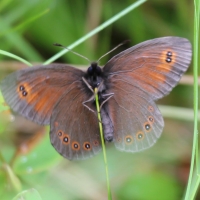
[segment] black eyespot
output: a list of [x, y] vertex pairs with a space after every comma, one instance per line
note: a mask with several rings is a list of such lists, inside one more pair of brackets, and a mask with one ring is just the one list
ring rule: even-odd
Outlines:
[[20, 85], [19, 88], [20, 91], [22, 91], [26, 88], [22, 85]]
[[91, 147], [89, 143], [85, 143], [84, 145], [85, 149], [89, 150]]
[[142, 140], [144, 138], [144, 134], [142, 133], [138, 133], [137, 138], [138, 140]]
[[57, 132], [57, 134], [59, 138], [63, 143], [64, 145], [68, 145], [70, 142], [70, 138], [68, 134], [64, 133], [60, 130]]
[[131, 135], [127, 135], [125, 138], [125, 142], [128, 146], [129, 145], [133, 143], [133, 137]]
[[151, 115], [150, 117], [149, 115], [148, 120], [150, 123], [154, 123], [154, 119]]
[[171, 57], [172, 56], [172, 52], [170, 51], [168, 51], [166, 55], [168, 56], [166, 57]]
[[62, 136], [62, 132], [60, 130], [58, 133], [59, 138], [60, 137]]
[[127, 139], [126, 137], [126, 142], [129, 143], [133, 140], [129, 137]]
[[167, 63], [169, 63], [173, 60], [169, 57], [167, 57], [166, 60]]
[[145, 128], [147, 131], [150, 130], [151, 127], [150, 124], [146, 124], [145, 127]]
[[28, 93], [24, 90], [22, 93], [23, 96], [26, 96]]
[[77, 142], [73, 142], [72, 145], [72, 149], [78, 151], [80, 148], [80, 144]]
[[63, 140], [65, 143], [68, 143], [68, 137], [64, 137]]
[[149, 121], [153, 122], [153, 118], [151, 117], [149, 117]]

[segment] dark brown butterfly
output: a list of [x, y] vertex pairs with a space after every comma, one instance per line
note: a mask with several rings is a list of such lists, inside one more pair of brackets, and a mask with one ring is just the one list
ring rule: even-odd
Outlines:
[[192, 52], [190, 43], [187, 39], [176, 37], [164, 37], [143, 42], [124, 51], [115, 56], [102, 68], [95, 62], [85, 71], [63, 64], [52, 64], [45, 66], [37, 66], [20, 70], [11, 74], [1, 82], [1, 87], [2, 93], [6, 101], [14, 111], [20, 114], [30, 120], [42, 125], [46, 125], [50, 124], [50, 136], [51, 142], [55, 149], [62, 155], [68, 159], [73, 160], [86, 159], [98, 153], [101, 149], [101, 144], [99, 132], [98, 120], [94, 113], [96, 111], [93, 88], [98, 88], [99, 99], [101, 106], [101, 114], [105, 141], [114, 141], [115, 145], [119, 150], [129, 152], [137, 152], [143, 150], [152, 146], [161, 135], [164, 125], [162, 116], [155, 102], [157, 100], [168, 94], [177, 83], [190, 64]]

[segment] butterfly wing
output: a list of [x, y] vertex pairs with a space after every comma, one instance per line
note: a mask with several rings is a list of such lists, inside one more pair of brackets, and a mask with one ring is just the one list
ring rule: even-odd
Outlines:
[[157, 140], [160, 136], [162, 132], [164, 126], [164, 122], [161, 114], [158, 108], [153, 100], [148, 97], [146, 93], [141, 90], [137, 88], [134, 88], [127, 83], [123, 83], [116, 81], [111, 90], [115, 95], [107, 102], [109, 114], [110, 112], [110, 117], [112, 121], [114, 129], [114, 138], [115, 146], [119, 149], [123, 151], [131, 152], [135, 152], [143, 150], [152, 146]]
[[154, 144], [161, 134], [164, 124], [162, 116], [154, 101], [168, 94], [178, 82], [183, 74], [187, 69], [190, 63], [192, 54], [191, 49], [191, 44], [187, 39], [175, 37], [165, 37], [147, 41], [130, 48], [112, 58], [105, 66], [103, 70], [107, 78], [106, 83], [110, 89], [106, 92], [115, 94], [107, 103], [108, 105], [108, 111], [114, 127], [114, 141], [117, 148], [123, 151], [128, 151], [133, 152], [142, 150], [148, 148]]
[[139, 88], [149, 95], [152, 99], [156, 100], [161, 98], [169, 93], [177, 84], [183, 74], [188, 68], [191, 61], [192, 52], [191, 49], [191, 44], [188, 40], [184, 38], [174, 37], [163, 37], [143, 42], [128, 49], [113, 57], [105, 66], [103, 70], [110, 80], [117, 80], [121, 82], [127, 82], [135, 87]]
[[[58, 103], [53, 111], [51, 120], [50, 135], [51, 142], [54, 147], [59, 153], [65, 157], [70, 160], [79, 160], [86, 159], [98, 153], [101, 149], [101, 144], [99, 132], [98, 120], [94, 113], [87, 108], [81, 104], [85, 101], [89, 99], [89, 93], [85, 90], [89, 88], [80, 87], [82, 88], [80, 90], [76, 85], [75, 88], [65, 95]], [[95, 104], [89, 102], [87, 104], [94, 112], [96, 109]]]
[[14, 111], [20, 114], [30, 120], [42, 125], [49, 124], [53, 109], [59, 99], [61, 99], [65, 91], [70, 89], [73, 85], [71, 84], [79, 80], [80, 80], [84, 73], [84, 72], [78, 69], [69, 66], [58, 64], [52, 64], [45, 66], [37, 66], [20, 70], [13, 73], [7, 76], [2, 82], [0, 87], [5, 100]]
[[[82, 77], [86, 74], [83, 71], [69, 66], [58, 64], [51, 64], [53, 65], [39, 66], [23, 69], [13, 73], [1, 82], [1, 87], [2, 93], [6, 101], [14, 111], [31, 120], [39, 124], [45, 125], [46, 124], [50, 124], [50, 135], [51, 143], [60, 154], [69, 159], [85, 159], [92, 156], [101, 150], [101, 145], [99, 136], [98, 121], [96, 116], [88, 109], [82, 103], [91, 97], [92, 93], [83, 82]], [[89, 102], [86, 104], [93, 110], [95, 110], [95, 105]]]

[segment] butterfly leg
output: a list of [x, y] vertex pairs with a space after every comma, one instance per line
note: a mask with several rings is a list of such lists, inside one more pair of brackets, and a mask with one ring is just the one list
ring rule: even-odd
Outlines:
[[[92, 97], [82, 103], [83, 105], [84, 106], [95, 114], [95, 116], [97, 116], [96, 112], [88, 106], [85, 104], [92, 101], [94, 101], [95, 97], [94, 98], [95, 94], [95, 93], [93, 89], [86, 79], [83, 77], [82, 78], [82, 79], [87, 86], [93, 93], [93, 95], [91, 96]], [[101, 110], [101, 109], [105, 102], [106, 103], [114, 94], [115, 93], [110, 93], [108, 94], [102, 94], [103, 99], [104, 98], [106, 97], [106, 99], [101, 103], [100, 108], [100, 112]], [[104, 81], [102, 80], [98, 86], [97, 89], [97, 93], [100, 89], [101, 91], [101, 88], [103, 84]], [[100, 122], [102, 123], [101, 120]]]
[[[85, 104], [94, 100], [94, 95], [92, 95], [89, 99], [83, 102], [82, 101], [83, 106], [84, 106], [91, 111], [96, 115], [96, 112], [88, 106]], [[93, 94], [94, 92], [92, 88], [88, 82], [83, 76], [82, 79], [83, 81], [92, 92]]]
[[[88, 102], [92, 101], [94, 97], [93, 95], [89, 100], [85, 101], [82, 103], [83, 105], [84, 106], [88, 109], [93, 112], [96, 117], [97, 117], [97, 115], [96, 111], [95, 111], [85, 104]], [[101, 124], [103, 122], [99, 120], [98, 120]], [[92, 100], [91, 101], [91, 99], [92, 99]]]
[[94, 90], [93, 89], [84, 77], [82, 77], [82, 79], [87, 86], [92, 92], [93, 94], [94, 92]]
[[91, 111], [96, 114], [96, 112], [88, 106], [85, 104], [92, 101], [94, 101], [94, 95], [92, 95], [91, 98], [90, 98], [87, 100], [83, 102], [82, 101], [83, 106], [84, 106]]
[[[101, 105], [100, 105], [100, 111], [102, 107], [111, 98], [114, 96], [114, 93], [106, 94], [105, 95], [102, 95], [103, 97], [107, 97], [107, 99], [104, 100], [103, 102], [101, 103]], [[108, 96], [108, 97], [107, 96]]]
[[[96, 112], [88, 106], [85, 104], [92, 101], [94, 101], [94, 93], [95, 93], [93, 89], [88, 82], [83, 76], [82, 79], [89, 89], [92, 91], [93, 95], [91, 96], [92, 97], [82, 103], [83, 105], [84, 106], [94, 113], [96, 116]], [[102, 82], [101, 82], [97, 89], [102, 85]]]
[[[111, 93], [107, 94], [102, 94], [102, 97], [108, 97], [101, 103], [100, 107], [100, 111], [102, 107], [105, 102], [106, 102], [111, 98], [113, 98], [111, 97], [115, 94], [114, 93]], [[97, 89], [98, 91], [102, 89], [101, 88], [103, 84], [104, 81], [102, 80]]]

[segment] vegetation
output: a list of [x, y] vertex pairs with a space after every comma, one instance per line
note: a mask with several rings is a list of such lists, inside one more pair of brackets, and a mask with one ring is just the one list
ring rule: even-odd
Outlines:
[[[16, 115], [11, 115], [0, 94], [0, 199], [18, 199], [17, 194], [23, 191], [24, 198], [37, 200], [42, 199], [52, 200], [57, 199], [61, 200], [72, 199], [106, 199], [107, 195], [106, 179], [102, 152], [94, 158], [83, 161], [68, 161], [61, 157], [50, 144], [48, 132], [49, 128], [39, 127]], [[193, 135], [193, 103], [192, 72], [192, 64], [183, 80], [168, 96], [158, 102], [164, 117], [165, 123], [164, 131], [161, 137], [153, 147], [143, 152], [132, 154], [120, 152], [111, 144], [106, 146], [110, 185], [113, 199], [126, 200], [132, 199], [151, 200], [175, 200], [184, 198], [189, 175]], [[132, 4], [131, 0], [118, 1], [86, 0], [62, 0], [58, 1], [44, 0], [25, 1], [1, 0], [0, 5], [0, 37], [1, 45], [0, 49], [25, 59], [31, 63], [43, 63], [63, 49], [51, 45], [56, 42], [66, 46], [69, 46], [95, 28]], [[101, 65], [105, 64], [112, 56], [123, 50], [140, 42], [153, 38], [165, 36], [178, 36], [188, 38], [192, 43], [194, 36], [194, 6], [193, 1], [183, 0], [179, 1], [167, 0], [152, 0], [146, 2], [87, 40], [74, 48], [73, 50], [87, 57], [91, 60], [95, 60], [128, 38], [131, 42], [124, 45], [101, 60]], [[25, 65], [2, 53], [1, 52], [0, 57], [0, 80], [8, 73]], [[69, 52], [55, 61], [88, 67], [89, 62]], [[191, 191], [186, 199], [192, 199], [198, 187], [198, 181], [191, 183]], [[196, 4], [200, 7], [199, 0], [195, 0]], [[199, 17], [199, 10], [195, 18]], [[196, 49], [197, 57], [200, 56]]]

